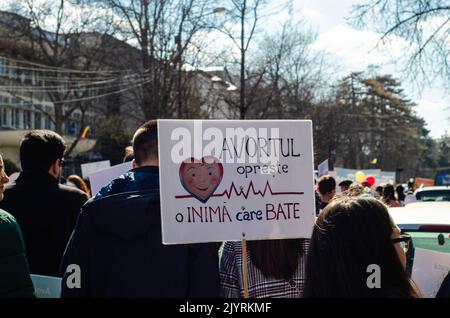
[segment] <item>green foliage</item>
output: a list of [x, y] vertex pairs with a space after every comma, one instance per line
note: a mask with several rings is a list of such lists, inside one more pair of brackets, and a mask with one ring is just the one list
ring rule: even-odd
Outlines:
[[97, 138], [96, 149], [102, 156], [104, 160], [111, 160], [111, 166], [122, 162], [125, 151], [125, 147], [129, 146], [132, 136], [130, 130], [125, 125], [121, 116], [117, 115], [113, 115], [106, 118], [97, 129]]
[[439, 167], [450, 167], [450, 136], [446, 133], [441, 139], [438, 144], [437, 146], [439, 154], [438, 155], [438, 163]]

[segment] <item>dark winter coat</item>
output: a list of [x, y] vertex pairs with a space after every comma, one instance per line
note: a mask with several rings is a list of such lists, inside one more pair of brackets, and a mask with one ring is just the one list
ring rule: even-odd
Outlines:
[[0, 204], [0, 208], [4, 209], [15, 217], [22, 231], [31, 273], [52, 276], [58, 276], [60, 263], [66, 245], [74, 228], [81, 207], [88, 199], [85, 193], [75, 188], [59, 184], [57, 180], [48, 173], [35, 170], [23, 171], [14, 183], [6, 187], [3, 200]]
[[[64, 256], [61, 270], [64, 275], [62, 283], [62, 297], [93, 297], [176, 298], [199, 297], [219, 297], [218, 244], [163, 245], [162, 241], [158, 167], [142, 167], [133, 170], [115, 180], [84, 206]], [[80, 288], [72, 288], [76, 278], [75, 271], [65, 273], [69, 264], [78, 264], [80, 271]]]

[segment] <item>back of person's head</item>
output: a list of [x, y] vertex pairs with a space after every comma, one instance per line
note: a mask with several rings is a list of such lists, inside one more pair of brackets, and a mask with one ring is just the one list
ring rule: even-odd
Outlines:
[[348, 190], [350, 186], [351, 186], [353, 182], [350, 180], [344, 180], [339, 183], [339, 187], [341, 187], [341, 190], [344, 191]]
[[84, 192], [90, 197], [90, 191], [87, 185], [83, 179], [79, 176], [75, 174], [71, 174], [67, 179], [67, 182], [69, 182], [75, 185], [76, 187]]
[[126, 162], [132, 161], [134, 159], [134, 155], [133, 148], [132, 146], [127, 146], [125, 149], [125, 154], [123, 160], [124, 164]]
[[[346, 196], [342, 196], [330, 202], [318, 217], [313, 232], [307, 261], [304, 297], [415, 297], [417, 293], [413, 286], [391, 239], [395, 225], [390, 216], [385, 205], [376, 199]], [[381, 273], [379, 288], [370, 288], [367, 283], [369, 276], [372, 272], [368, 271], [368, 267], [373, 264], [379, 266]]]
[[38, 170], [48, 171], [51, 165], [58, 159], [62, 159], [65, 150], [65, 146], [63, 138], [55, 132], [47, 130], [32, 130], [26, 134], [22, 140], [20, 147], [20, 157], [21, 165], [23, 170], [33, 169]]
[[299, 254], [303, 253], [301, 243], [302, 239], [281, 239], [279, 240], [266, 240], [248, 241], [248, 248], [251, 259], [253, 263], [264, 275], [267, 278], [283, 279], [288, 280], [294, 275], [298, 267], [298, 258]]
[[365, 187], [361, 184], [355, 182], [350, 185], [349, 189], [340, 195], [339, 197], [346, 196], [359, 196], [363, 194], [364, 192]]
[[396, 200], [395, 193], [395, 191], [393, 185], [389, 184], [388, 184], [383, 187], [382, 197], [385, 203], [391, 201]]
[[405, 197], [404, 188], [400, 183], [399, 185], [397, 185], [395, 189], [397, 194], [397, 196], [400, 201], [404, 201]]
[[137, 165], [140, 166], [145, 165], [146, 162], [151, 161], [158, 161], [158, 143], [157, 120], [150, 120], [145, 123], [138, 128], [133, 137], [132, 143], [133, 147], [134, 159]]
[[332, 176], [326, 175], [320, 178], [317, 186], [319, 193], [323, 195], [331, 193], [334, 191], [335, 191], [336, 186], [336, 182], [334, 178]]

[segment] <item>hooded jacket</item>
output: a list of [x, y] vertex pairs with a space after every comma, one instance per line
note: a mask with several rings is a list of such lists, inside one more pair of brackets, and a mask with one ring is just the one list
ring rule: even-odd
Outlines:
[[[159, 196], [159, 176], [157, 167], [142, 167], [133, 170], [118, 178], [102, 189], [98, 195], [84, 206], [78, 220], [76, 228], [70, 240], [63, 258], [61, 269], [63, 277], [62, 286], [62, 297], [108, 297], [161, 298], [219, 297], [218, 245], [214, 243], [184, 245], [163, 245], [162, 241]], [[70, 264], [79, 265], [79, 271], [74, 270], [66, 271]], [[80, 285], [75, 284], [78, 277]]]

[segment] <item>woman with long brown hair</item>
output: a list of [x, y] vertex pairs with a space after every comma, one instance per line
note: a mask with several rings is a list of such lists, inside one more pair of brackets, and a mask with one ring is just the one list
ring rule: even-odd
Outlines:
[[[391, 218], [385, 205], [381, 202], [373, 198], [343, 196], [334, 200], [322, 211], [317, 220], [312, 234], [306, 269], [306, 275], [304, 297], [419, 297], [420, 293], [411, 279], [406, 268], [406, 256], [401, 244], [410, 240], [409, 236], [403, 235]], [[378, 285], [375, 278], [375, 286], [367, 282], [371, 280], [370, 275], [379, 268]]]

